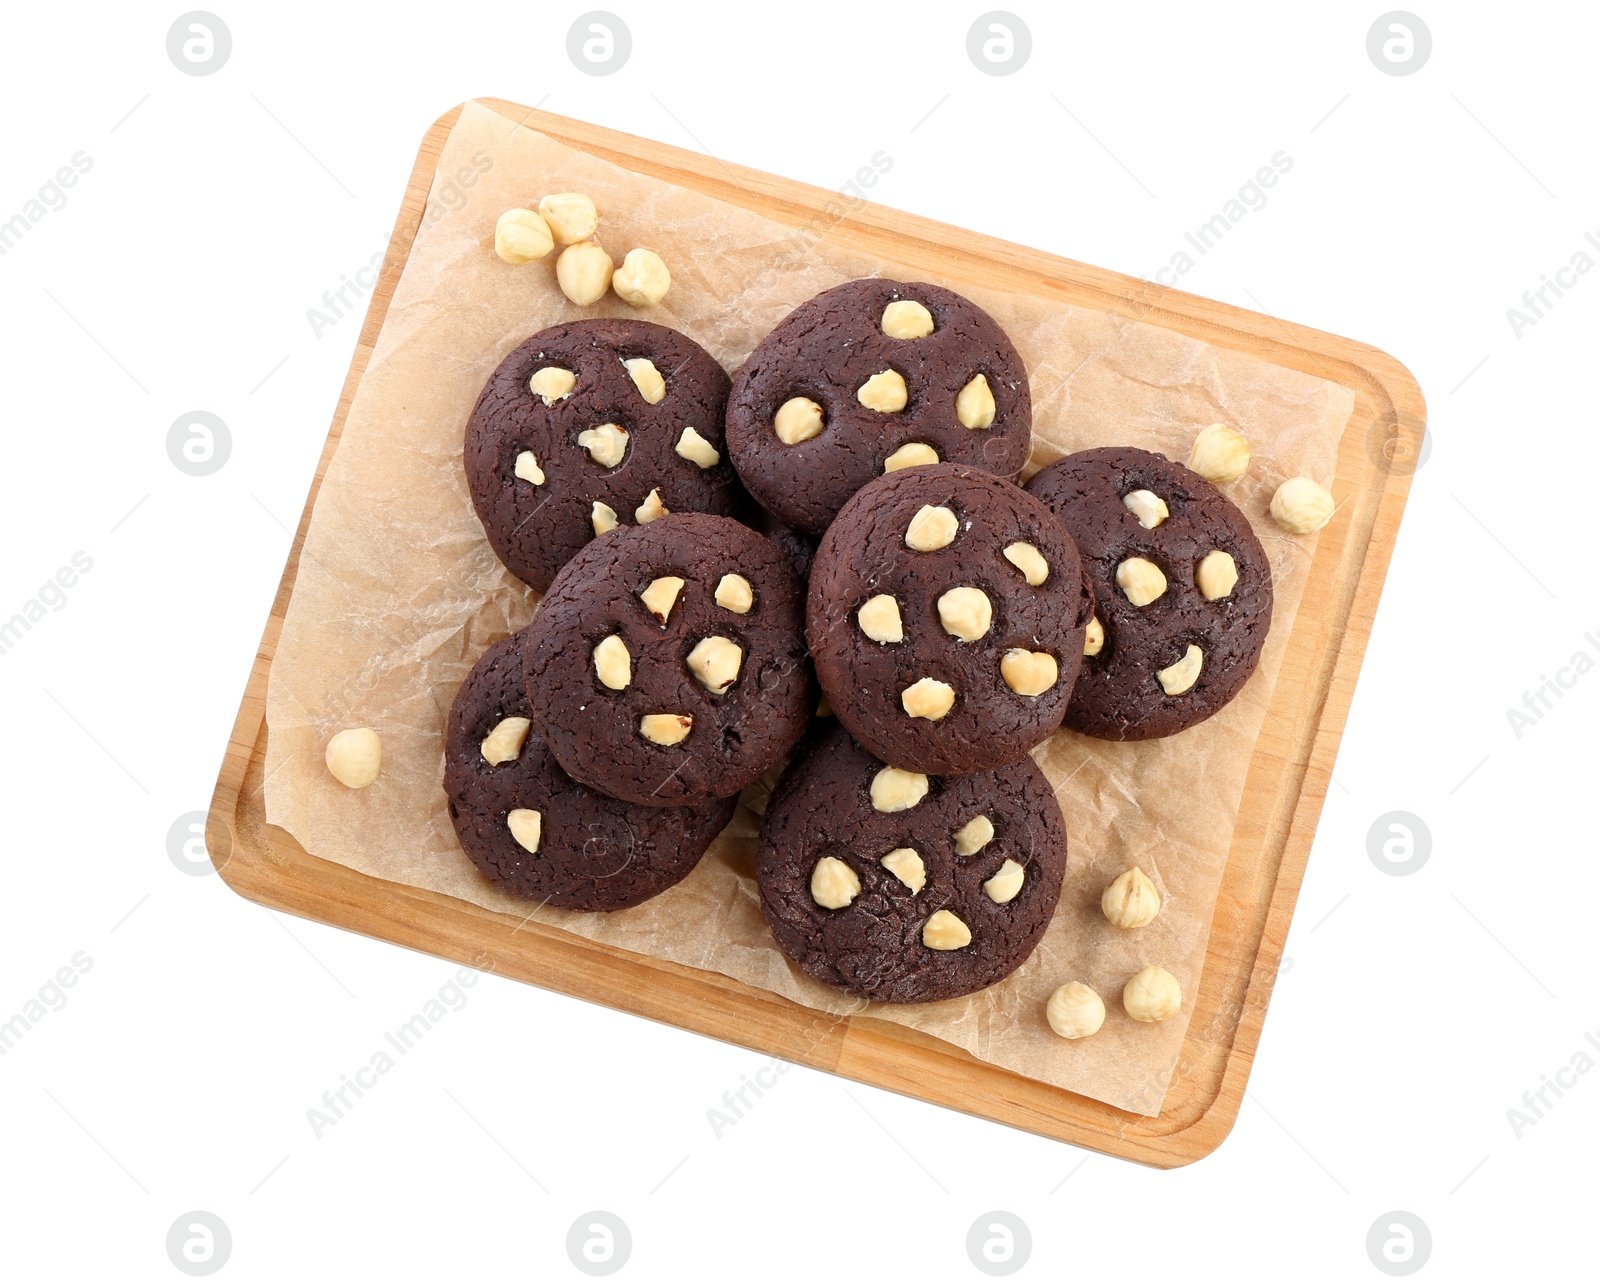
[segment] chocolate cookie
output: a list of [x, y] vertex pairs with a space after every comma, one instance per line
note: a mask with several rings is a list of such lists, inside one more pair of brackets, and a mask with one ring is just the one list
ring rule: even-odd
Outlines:
[[523, 653], [527, 630], [497, 642], [482, 656], [456, 694], [447, 724], [444, 784], [450, 816], [464, 852], [487, 878], [514, 896], [564, 908], [605, 912], [637, 905], [684, 879], [733, 816], [736, 797], [676, 809], [657, 809], [624, 803], [581, 786], [564, 773], [538, 733], [529, 729], [530, 708], [525, 695]]
[[1240, 691], [1256, 667], [1271, 622], [1273, 595], [1270, 563], [1246, 516], [1206, 479], [1158, 454], [1124, 446], [1083, 451], [1055, 462], [1028, 481], [1027, 490], [1047, 504], [1074, 537], [1095, 592], [1098, 616], [1090, 629], [1086, 659], [1065, 718], [1066, 726], [1105, 740], [1135, 740], [1165, 736], [1184, 730], [1214, 714]]
[[599, 532], [662, 512], [730, 513], [740, 493], [722, 434], [729, 379], [718, 363], [688, 337], [652, 322], [589, 318], [550, 328], [526, 340], [501, 363], [483, 389], [466, 429], [464, 459], [472, 499], [490, 543], [508, 569], [537, 590], [545, 590], [558, 569]]
[[687, 514], [611, 532], [587, 545], [554, 579], [532, 625], [525, 678], [535, 720], [564, 769], [578, 781], [624, 800], [659, 806], [683, 805], [734, 795], [778, 762], [799, 738], [816, 706], [816, 689], [804, 648], [802, 587], [784, 554], [763, 537], [728, 517]]
[[1049, 782], [1028, 757], [998, 770], [957, 778], [931, 779], [882, 764], [835, 726], [812, 743], [786, 771], [767, 810], [756, 855], [762, 912], [782, 952], [807, 973], [844, 992], [884, 1002], [925, 1002], [957, 997], [986, 987], [1009, 975], [1029, 956], [1048, 926], [1060, 895], [1067, 854], [1066, 828]]
[[893, 473], [863, 488], [845, 505], [819, 545], [810, 580], [806, 629], [818, 678], [836, 716], [865, 748], [893, 764], [926, 773], [965, 774], [1014, 762], [1059, 727], [1078, 672], [1093, 606], [1072, 539], [1043, 504], [1015, 485], [969, 466], [941, 464]]
[[794, 310], [761, 342], [735, 375], [727, 413], [727, 442], [745, 487], [781, 520], [802, 534], [818, 537], [853, 493], [887, 471], [941, 460], [974, 465], [1008, 479], [1018, 474], [1028, 459], [1031, 437], [1031, 397], [1026, 368], [1008, 337], [986, 312], [960, 295], [932, 284], [863, 279], [832, 288]]

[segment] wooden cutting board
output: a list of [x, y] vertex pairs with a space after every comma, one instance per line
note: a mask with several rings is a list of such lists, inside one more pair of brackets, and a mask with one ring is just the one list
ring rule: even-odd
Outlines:
[[444, 114], [423, 141], [222, 765], [206, 826], [208, 848], [226, 884], [254, 901], [462, 963], [492, 959], [494, 972], [1092, 1149], [1165, 1168], [1196, 1161], [1218, 1146], [1236, 1119], [1413, 472], [1425, 415], [1422, 393], [1408, 371], [1387, 354], [1359, 343], [880, 207], [866, 205], [841, 219], [837, 194], [636, 137], [496, 100], [481, 101], [504, 116], [624, 167], [705, 193], [798, 228], [826, 218], [836, 239], [921, 269], [952, 285], [1025, 292], [1147, 322], [1343, 385], [1354, 393], [1354, 410], [1342, 436], [1333, 491], [1342, 504], [1319, 539], [1309, 583], [1292, 626], [1285, 660], [1251, 762], [1190, 1025], [1161, 1115], [1143, 1118], [995, 1067], [937, 1039], [876, 1019], [826, 1015], [714, 973], [662, 962], [438, 894], [373, 878], [306, 853], [287, 832], [265, 823], [263, 791], [266, 686], [314, 502], [421, 221], [441, 149], [461, 109]]

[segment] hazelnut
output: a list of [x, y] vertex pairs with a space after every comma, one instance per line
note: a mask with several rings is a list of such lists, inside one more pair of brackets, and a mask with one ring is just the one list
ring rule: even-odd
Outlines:
[[910, 717], [937, 720], [948, 714], [955, 702], [955, 690], [947, 683], [928, 677], [923, 677], [902, 691], [901, 699], [903, 708]]
[[1101, 906], [1105, 917], [1113, 924], [1123, 929], [1138, 929], [1151, 923], [1161, 910], [1161, 898], [1155, 884], [1136, 866], [1123, 872], [1110, 883], [1103, 892]]
[[828, 718], [833, 716], [834, 714], [825, 694], [819, 696], [819, 699], [815, 714], [819, 718]]
[[1025, 876], [1024, 868], [1008, 857], [997, 872], [985, 882], [983, 887], [987, 896], [997, 904], [1006, 904], [1016, 897], [1023, 885]]
[[1207, 600], [1215, 600], [1224, 598], [1231, 594], [1238, 580], [1238, 571], [1234, 558], [1226, 552], [1212, 549], [1198, 564], [1196, 572], [1196, 585]]
[[688, 737], [693, 725], [693, 716], [673, 714], [648, 714], [641, 718], [639, 729], [642, 735], [653, 743], [663, 746], [675, 746]]
[[879, 594], [867, 600], [858, 611], [858, 622], [863, 632], [870, 638], [879, 643], [901, 643], [904, 638], [902, 621], [899, 606], [891, 595]]
[[633, 383], [645, 402], [652, 405], [660, 403], [666, 395], [666, 384], [664, 378], [650, 358], [631, 358], [624, 360], [624, 365]]
[[613, 263], [609, 255], [596, 242], [580, 241], [566, 247], [558, 257], [556, 267], [557, 282], [564, 295], [574, 304], [583, 307], [596, 303], [605, 293], [611, 282]]
[[714, 600], [717, 605], [729, 611], [742, 615], [748, 613], [753, 606], [753, 590], [748, 580], [739, 574], [730, 573], [724, 575], [719, 581], [714, 593]]
[[575, 373], [566, 369], [552, 366], [537, 369], [530, 378], [529, 384], [530, 392], [541, 399], [544, 403], [548, 407], [570, 395], [575, 387], [576, 379]]
[[1137, 519], [1143, 528], [1152, 529], [1169, 519], [1169, 510], [1164, 500], [1149, 490], [1141, 489], [1131, 492], [1122, 498], [1124, 505]]
[[507, 816], [507, 825], [518, 845], [530, 853], [537, 853], [540, 844], [542, 818], [539, 811], [525, 808], [519, 808], [510, 810]]
[[944, 592], [936, 603], [941, 622], [947, 632], [959, 639], [970, 642], [980, 639], [988, 632], [992, 623], [992, 605], [986, 593], [976, 587], [960, 586]]
[[663, 501], [657, 487], [652, 489], [640, 506], [636, 508], [634, 516], [637, 523], [641, 525], [647, 524], [665, 516], [670, 513]]
[[780, 441], [787, 445], [796, 445], [812, 439], [822, 432], [824, 422], [823, 408], [808, 397], [798, 396], [790, 399], [780, 406], [774, 418], [774, 430]]
[[886, 474], [908, 467], [938, 463], [940, 458], [936, 450], [928, 444], [916, 442], [903, 445], [887, 457], [882, 471]]
[[724, 694], [739, 676], [743, 652], [740, 646], [726, 637], [710, 636], [700, 640], [688, 656], [687, 663], [690, 670], [705, 688], [716, 694]]
[[514, 475], [536, 486], [544, 484], [546, 480], [545, 473], [538, 463], [536, 456], [532, 451], [524, 450], [518, 454], [514, 467]]
[[995, 832], [992, 822], [987, 816], [980, 814], [973, 817], [952, 836], [953, 847], [957, 856], [968, 857], [977, 853], [993, 839]]
[[585, 195], [576, 193], [560, 193], [545, 196], [539, 203], [539, 213], [544, 219], [555, 241], [563, 245], [582, 242], [594, 234], [598, 226], [598, 216], [593, 201]]
[[1190, 644], [1179, 661], [1157, 672], [1157, 679], [1164, 691], [1170, 696], [1178, 696], [1192, 688], [1197, 681], [1201, 672], [1203, 660], [1202, 650], [1196, 645]]
[[683, 429], [675, 448], [676, 454], [703, 469], [713, 468], [721, 461], [720, 453], [694, 427], [690, 426]]
[[1105, 632], [1103, 626], [1097, 616], [1092, 618], [1085, 631], [1084, 656], [1096, 656], [1102, 651], [1105, 641]]
[[1000, 663], [1002, 678], [1012, 690], [1022, 696], [1039, 696], [1054, 686], [1058, 678], [1058, 664], [1052, 655], [1042, 652], [1032, 652], [1019, 648], [1007, 649]]
[[927, 948], [938, 951], [951, 951], [965, 947], [971, 943], [971, 931], [961, 919], [947, 910], [940, 909], [933, 914], [924, 925], [922, 932], [922, 942]]
[[1048, 577], [1049, 565], [1037, 548], [1027, 542], [1015, 542], [1006, 546], [1002, 552], [1005, 559], [1021, 571], [1030, 587], [1041, 585]]
[[1336, 507], [1334, 499], [1329, 491], [1313, 480], [1305, 477], [1297, 477], [1287, 480], [1278, 487], [1270, 503], [1270, 513], [1279, 526], [1287, 532], [1304, 535], [1317, 531], [1331, 519]]
[[875, 775], [870, 788], [870, 794], [874, 810], [885, 813], [900, 812], [914, 807], [925, 797], [929, 789], [929, 781], [926, 775], [893, 767], [885, 767]]
[[637, 308], [652, 307], [660, 303], [668, 291], [671, 283], [670, 274], [663, 260], [656, 252], [643, 248], [634, 248], [625, 255], [622, 265], [614, 272], [611, 285], [617, 295], [627, 303]]
[[915, 514], [907, 528], [905, 536], [906, 545], [915, 550], [925, 552], [937, 550], [949, 545], [955, 539], [959, 526], [957, 517], [952, 510], [944, 506], [923, 505]]
[[913, 895], [920, 893], [926, 883], [926, 871], [924, 862], [916, 850], [909, 848], [898, 848], [883, 856], [879, 863], [908, 888]]
[[631, 656], [625, 643], [619, 635], [613, 634], [603, 639], [595, 648], [592, 655], [596, 673], [602, 684], [615, 691], [621, 691], [631, 683]]
[[1046, 1006], [1046, 1017], [1050, 1027], [1058, 1036], [1068, 1039], [1076, 1039], [1093, 1035], [1102, 1027], [1106, 1013], [1103, 1001], [1093, 989], [1083, 983], [1075, 981], [1060, 986], [1050, 997]]
[[992, 426], [996, 413], [996, 404], [991, 390], [984, 374], [978, 373], [958, 392], [955, 404], [957, 418], [960, 424], [969, 429], [986, 429]]
[[1251, 457], [1248, 441], [1242, 433], [1223, 424], [1214, 424], [1200, 431], [1193, 444], [1187, 467], [1220, 487], [1230, 484], [1242, 476], [1248, 468]]
[[934, 331], [934, 321], [928, 309], [919, 302], [908, 300], [894, 300], [886, 306], [881, 319], [881, 327], [884, 333], [895, 339], [921, 339]]
[[599, 536], [616, 528], [619, 521], [616, 512], [608, 505], [599, 501], [594, 501], [591, 508], [591, 522], [595, 535]]
[[494, 241], [495, 251], [505, 262], [516, 265], [525, 264], [544, 257], [553, 249], [554, 241], [550, 228], [541, 215], [534, 211], [522, 208], [513, 208], [501, 214], [496, 223]]
[[371, 728], [363, 727], [343, 730], [332, 736], [325, 749], [325, 763], [333, 777], [348, 788], [359, 789], [368, 786], [378, 778], [381, 760], [381, 741], [378, 734]]
[[902, 411], [908, 403], [908, 393], [904, 378], [900, 373], [892, 369], [887, 369], [872, 376], [858, 388], [856, 396], [861, 405], [881, 413], [896, 413]]
[[811, 876], [810, 891], [815, 902], [824, 908], [835, 910], [846, 907], [860, 894], [862, 887], [859, 877], [853, 869], [836, 857], [826, 856], [818, 861]]
[[483, 758], [492, 766], [516, 760], [521, 754], [531, 723], [530, 718], [513, 716], [502, 719], [482, 741], [480, 748]]
[[661, 625], [665, 626], [678, 596], [685, 584], [685, 579], [675, 576], [667, 576], [654, 579], [640, 594], [640, 598], [646, 608], [658, 621]]
[[1146, 606], [1162, 596], [1167, 589], [1167, 580], [1161, 569], [1154, 563], [1141, 557], [1135, 556], [1121, 562], [1117, 569], [1115, 579], [1131, 604], [1137, 607]]
[[607, 468], [613, 468], [621, 462], [626, 452], [629, 436], [627, 431], [611, 422], [580, 432], [577, 438], [578, 445], [586, 450], [595, 463]]
[[1126, 983], [1123, 992], [1124, 1008], [1133, 1020], [1148, 1023], [1161, 1022], [1177, 1014], [1182, 1007], [1182, 995], [1178, 981], [1171, 973], [1158, 966], [1147, 966]]

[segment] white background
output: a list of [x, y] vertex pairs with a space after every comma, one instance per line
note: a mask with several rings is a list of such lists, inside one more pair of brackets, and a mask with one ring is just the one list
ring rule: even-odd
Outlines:
[[[1380, 74], [1365, 48], [1382, 3], [1022, 5], [1034, 52], [1013, 76], [980, 75], [965, 50], [980, 4], [640, 5], [611, 0], [633, 32], [629, 64], [605, 78], [579, 74], [564, 50], [579, 5], [457, 3], [391, 7], [215, 2], [234, 39], [227, 66], [204, 78], [177, 72], [164, 46], [179, 5], [11, 6], [0, 41], [0, 113], [7, 123], [1, 221], [82, 151], [93, 167], [0, 261], [4, 439], [0, 620], [21, 608], [78, 551], [94, 565], [0, 662], [8, 835], [0, 949], [0, 1019], [82, 951], [94, 965], [0, 1061], [0, 1208], [8, 1283], [180, 1283], [164, 1241], [180, 1213], [215, 1212], [233, 1233], [219, 1282], [584, 1282], [564, 1251], [568, 1226], [591, 1208], [617, 1213], [632, 1231], [631, 1281], [983, 1280], [964, 1252], [973, 1219], [1003, 1209], [1031, 1228], [1033, 1251], [1017, 1282], [1168, 1283], [1197, 1271], [1243, 1282], [1380, 1283], [1365, 1242], [1380, 1213], [1414, 1212], [1433, 1235], [1424, 1277], [1449, 1284], [1593, 1274], [1592, 1205], [1600, 1068], [1581, 1076], [1519, 1139], [1506, 1114], [1600, 1032], [1594, 952], [1593, 728], [1600, 678], [1587, 676], [1519, 739], [1505, 713], [1600, 632], [1594, 569], [1596, 273], [1517, 338], [1505, 313], [1600, 230], [1594, 150], [1596, 14], [1591, 5], [1425, 6], [1433, 54], [1413, 76]], [[492, 977], [319, 1141], [305, 1115], [453, 974], [446, 963], [264, 910], [168, 861], [168, 827], [205, 805], [357, 335], [354, 316], [315, 338], [305, 313], [384, 245], [423, 131], [455, 102], [494, 94], [832, 188], [880, 149], [895, 161], [873, 195], [887, 204], [1132, 274], [1151, 275], [1278, 150], [1294, 168], [1181, 286], [1379, 345], [1410, 366], [1429, 398], [1433, 454], [1417, 476], [1243, 1110], [1233, 1134], [1210, 1159], [1163, 1174], [797, 1068], [718, 1140], [706, 1116], [764, 1057]], [[232, 428], [232, 457], [209, 478], [180, 474], [165, 453], [167, 427], [191, 409], [212, 410]], [[1368, 826], [1394, 808], [1426, 820], [1434, 848], [1421, 872], [1396, 878], [1368, 860]]]

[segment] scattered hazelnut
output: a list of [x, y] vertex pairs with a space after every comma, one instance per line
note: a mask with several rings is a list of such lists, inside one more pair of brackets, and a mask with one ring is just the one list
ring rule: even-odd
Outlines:
[[822, 432], [824, 425], [824, 416], [822, 407], [810, 398], [798, 396], [790, 399], [780, 406], [774, 418], [774, 428], [777, 438], [786, 445], [797, 445], [815, 437]]
[[1196, 583], [1202, 594], [1208, 601], [1224, 598], [1231, 594], [1238, 580], [1238, 571], [1234, 558], [1226, 552], [1212, 549], [1198, 564], [1196, 572]]
[[652, 307], [660, 303], [668, 291], [671, 283], [670, 274], [663, 260], [656, 252], [643, 248], [634, 248], [625, 255], [622, 265], [613, 273], [612, 288], [626, 303], [638, 308]]
[[1102, 1027], [1106, 1013], [1103, 1001], [1093, 989], [1083, 983], [1075, 981], [1060, 986], [1050, 997], [1046, 1006], [1046, 1017], [1050, 1027], [1058, 1036], [1068, 1039], [1076, 1039], [1093, 1035]]
[[1147, 966], [1126, 983], [1123, 992], [1124, 1008], [1132, 1019], [1146, 1023], [1161, 1022], [1177, 1014], [1182, 1006], [1182, 995], [1178, 981], [1171, 973], [1158, 966]]
[[969, 429], [986, 429], [993, 425], [996, 413], [996, 406], [992, 392], [985, 376], [979, 372], [958, 393], [955, 404], [957, 417], [960, 424]]
[[1008, 857], [997, 872], [985, 882], [983, 887], [987, 896], [997, 904], [1009, 903], [1020, 891], [1024, 882], [1025, 874], [1024, 868]]
[[501, 214], [496, 222], [494, 244], [496, 252], [505, 262], [516, 265], [525, 264], [544, 257], [553, 249], [554, 241], [549, 225], [537, 212], [522, 208], [513, 208]]
[[1154, 563], [1141, 557], [1134, 556], [1121, 562], [1117, 568], [1116, 581], [1131, 604], [1137, 607], [1146, 606], [1162, 596], [1167, 588], [1167, 580], [1161, 569]]
[[524, 450], [518, 454], [514, 467], [514, 473], [516, 477], [527, 481], [536, 486], [545, 484], [546, 478], [545, 473], [538, 463], [536, 456], [532, 451]]
[[579, 243], [593, 236], [598, 226], [598, 215], [593, 201], [585, 195], [576, 193], [550, 194], [541, 199], [538, 209], [550, 230], [555, 241], [563, 245]]
[[914, 894], [920, 893], [926, 883], [925, 863], [915, 849], [907, 848], [898, 848], [883, 856], [879, 863], [892, 874]]
[[892, 767], [885, 767], [875, 775], [870, 788], [870, 794], [874, 810], [885, 813], [900, 812], [914, 807], [925, 797], [929, 789], [929, 781], [925, 775]]
[[631, 358], [624, 360], [624, 365], [633, 383], [645, 402], [652, 405], [660, 403], [666, 395], [666, 384], [664, 378], [650, 358]]
[[1203, 660], [1202, 650], [1196, 645], [1190, 644], [1179, 661], [1157, 672], [1157, 679], [1164, 691], [1170, 696], [1177, 696], [1189, 691], [1197, 681], [1201, 672]]
[[1101, 903], [1103, 913], [1111, 923], [1123, 929], [1136, 929], [1150, 924], [1161, 911], [1161, 899], [1157, 886], [1136, 866], [1123, 872], [1110, 883], [1103, 892]]
[[741, 615], [749, 612], [753, 605], [753, 590], [748, 580], [739, 574], [729, 573], [720, 578], [714, 593], [714, 600], [717, 605], [727, 610]]
[[867, 600], [858, 611], [858, 622], [863, 632], [870, 638], [879, 643], [901, 643], [904, 638], [902, 620], [897, 602], [889, 594], [879, 594]]
[[629, 439], [627, 431], [611, 422], [578, 433], [577, 444], [586, 450], [595, 463], [607, 468], [613, 468], [621, 462], [626, 452]]
[[1042, 652], [1032, 652], [1019, 648], [1007, 649], [1000, 663], [1002, 678], [1012, 690], [1022, 696], [1039, 696], [1054, 686], [1058, 678], [1058, 664], [1052, 655]]
[[815, 714], [819, 718], [828, 718], [833, 716], [834, 714], [825, 694], [819, 696], [819, 699]]
[[908, 526], [905, 537], [905, 544], [916, 551], [929, 552], [948, 546], [954, 539], [959, 528], [957, 517], [952, 510], [944, 506], [923, 505], [916, 513]]
[[673, 714], [647, 714], [640, 721], [640, 733], [652, 742], [662, 746], [675, 746], [688, 737], [693, 725], [693, 716]]
[[690, 426], [683, 429], [675, 448], [676, 454], [703, 469], [710, 469], [720, 462], [720, 454], [694, 427]]
[[908, 400], [908, 392], [903, 376], [893, 369], [887, 369], [872, 376], [857, 389], [857, 401], [869, 409], [882, 413], [897, 413], [904, 409]]
[[522, 808], [510, 810], [507, 816], [507, 825], [517, 843], [528, 852], [536, 853], [540, 844], [542, 819], [539, 811]]
[[949, 634], [964, 641], [976, 641], [988, 633], [992, 623], [992, 605], [986, 593], [976, 587], [960, 586], [944, 592], [937, 601], [937, 608], [942, 625]]
[[1251, 457], [1248, 441], [1242, 433], [1223, 424], [1214, 424], [1200, 431], [1193, 444], [1187, 467], [1220, 487], [1230, 484], [1242, 476], [1248, 468]]
[[901, 699], [903, 708], [910, 717], [937, 720], [948, 714], [954, 704], [956, 691], [949, 684], [929, 677], [923, 677], [902, 691]]
[[972, 937], [970, 929], [954, 913], [941, 909], [933, 914], [924, 925], [922, 932], [922, 942], [927, 948], [938, 951], [951, 951], [965, 947], [970, 944]]
[[538, 369], [534, 372], [529, 381], [530, 392], [541, 399], [544, 403], [548, 407], [570, 395], [575, 387], [576, 379], [575, 373], [566, 369], [551, 366]]
[[1023, 573], [1025, 579], [1030, 586], [1038, 586], [1047, 579], [1049, 572], [1049, 565], [1037, 548], [1027, 542], [1015, 542], [1005, 547], [1002, 552], [1003, 556]]
[[685, 585], [685, 579], [675, 576], [667, 576], [654, 579], [640, 594], [640, 599], [649, 612], [665, 627], [677, 597]]
[[810, 891], [815, 902], [824, 908], [835, 910], [846, 907], [860, 894], [862, 887], [858, 876], [853, 869], [836, 857], [826, 856], [818, 861], [811, 876]]
[[652, 489], [640, 506], [636, 508], [634, 517], [637, 523], [641, 525], [647, 524], [665, 516], [670, 513], [663, 501], [657, 487]]
[[591, 508], [591, 524], [597, 537], [616, 528], [619, 521], [616, 512], [608, 505], [599, 501], [594, 501]]
[[1105, 641], [1105, 632], [1103, 626], [1097, 616], [1092, 618], [1085, 631], [1084, 656], [1096, 656], [1102, 651]]
[[584, 307], [594, 304], [604, 295], [611, 282], [613, 263], [609, 255], [596, 242], [580, 241], [566, 247], [558, 257], [556, 268], [557, 281], [563, 293], [573, 304]]
[[482, 741], [480, 748], [483, 758], [493, 767], [520, 757], [531, 723], [530, 718], [513, 716], [502, 718]]
[[613, 634], [603, 639], [593, 650], [593, 660], [597, 676], [603, 685], [615, 691], [621, 691], [631, 683], [631, 656], [625, 643], [619, 635]]
[[703, 686], [714, 694], [725, 694], [738, 677], [742, 663], [742, 648], [732, 640], [721, 636], [710, 636], [700, 640], [688, 656], [686, 664]]
[[1170, 517], [1168, 508], [1164, 500], [1149, 490], [1141, 489], [1128, 493], [1123, 499], [1124, 505], [1138, 520], [1142, 527], [1149, 529], [1157, 527]]
[[940, 458], [936, 450], [928, 444], [917, 442], [904, 444], [886, 458], [883, 472], [887, 474], [908, 467], [938, 463]]
[[958, 856], [967, 857], [977, 853], [993, 839], [995, 832], [992, 822], [987, 816], [980, 814], [975, 816], [953, 834], [952, 840], [955, 852]]
[[928, 309], [920, 303], [912, 300], [895, 300], [887, 305], [882, 315], [881, 326], [884, 333], [895, 339], [921, 339], [934, 331], [934, 321]]
[[364, 788], [376, 780], [379, 773], [381, 758], [381, 741], [378, 734], [371, 728], [363, 727], [343, 730], [332, 736], [325, 749], [325, 762], [330, 772], [341, 784], [354, 789]]
[[1270, 513], [1281, 529], [1296, 534], [1310, 534], [1322, 528], [1331, 518], [1336, 507], [1334, 499], [1329, 491], [1313, 480], [1305, 477], [1297, 477], [1287, 480], [1278, 487], [1270, 503]]

